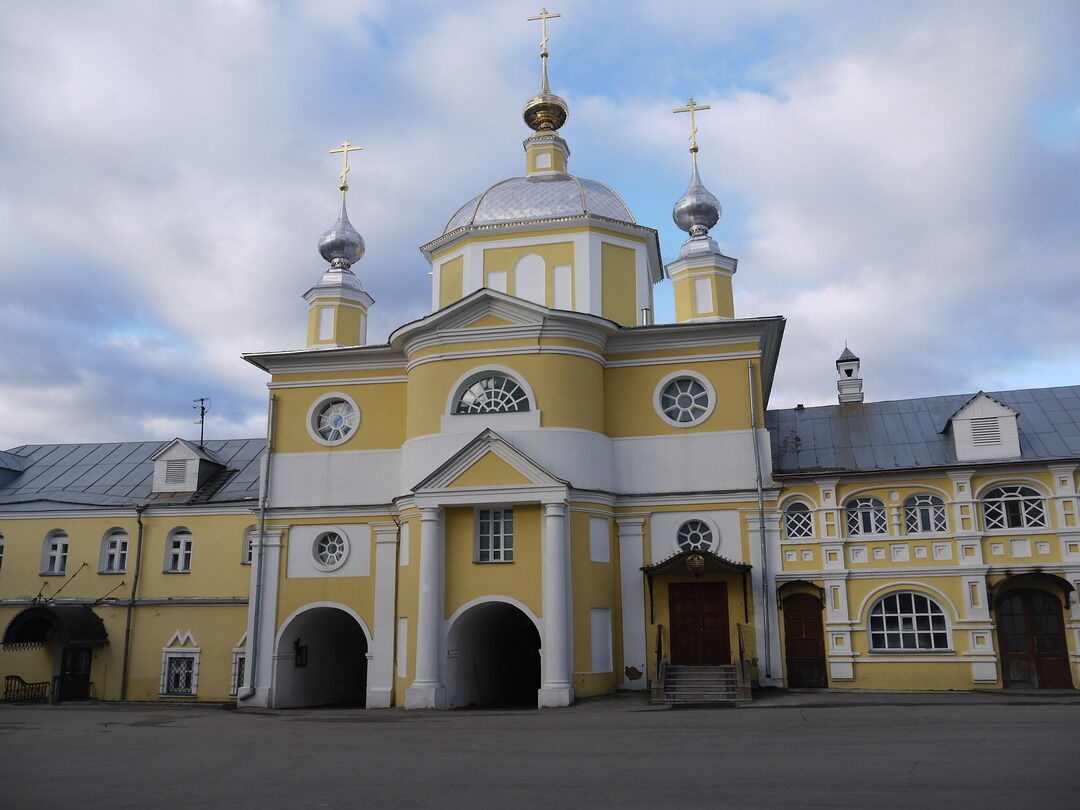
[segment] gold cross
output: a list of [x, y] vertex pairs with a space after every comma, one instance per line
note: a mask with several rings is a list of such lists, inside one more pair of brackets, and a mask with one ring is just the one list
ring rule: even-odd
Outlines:
[[343, 170], [339, 176], [342, 182], [340, 190], [344, 192], [348, 190], [347, 176], [350, 170], [349, 161], [349, 152], [362, 150], [363, 146], [353, 146], [348, 139], [345, 139], [339, 148], [329, 150], [329, 153], [343, 153]]
[[710, 105], [698, 105], [693, 98], [689, 98], [686, 107], [674, 109], [672, 113], [683, 113], [688, 112], [690, 115], [690, 128], [689, 139], [691, 144], [690, 149], [691, 153], [697, 153], [698, 149], [698, 145], [696, 141], [696, 135], [698, 131], [695, 120], [695, 111], [712, 109]]
[[542, 25], [542, 37], [540, 43], [541, 53], [542, 57], [547, 55], [546, 46], [548, 42], [547, 29], [547, 20], [561, 17], [561, 14], [557, 13], [553, 14], [548, 12], [547, 8], [543, 8], [538, 16], [528, 17], [527, 21], [540, 21]]

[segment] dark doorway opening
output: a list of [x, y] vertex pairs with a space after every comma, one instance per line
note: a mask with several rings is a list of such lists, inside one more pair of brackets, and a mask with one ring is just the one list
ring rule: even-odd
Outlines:
[[275, 708], [346, 705], [365, 706], [368, 645], [366, 635], [356, 619], [345, 611], [332, 607], [317, 607], [306, 611], [293, 618], [282, 633], [276, 650], [273, 704]]
[[86, 700], [90, 698], [91, 681], [90, 677], [92, 658], [92, 650], [84, 647], [70, 647], [64, 646], [62, 650], [60, 675], [58, 682], [60, 701]]
[[1060, 600], [1051, 594], [1037, 590], [1018, 590], [1006, 592], [997, 602], [997, 616], [1004, 686], [1011, 687], [1059, 689], [1073, 687]]
[[541, 683], [540, 637], [532, 620], [516, 607], [502, 602], [488, 602], [472, 608], [457, 619], [454, 637], [457, 653], [452, 665], [457, 670], [450, 701], [451, 707], [537, 707], [538, 693]]

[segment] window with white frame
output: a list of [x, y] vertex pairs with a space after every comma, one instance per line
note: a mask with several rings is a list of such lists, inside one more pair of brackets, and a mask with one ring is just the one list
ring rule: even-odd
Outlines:
[[237, 695], [244, 682], [246, 666], [246, 651], [241, 650], [233, 652], [232, 676], [229, 694], [233, 697]]
[[241, 563], [244, 565], [251, 565], [253, 556], [253, 546], [258, 533], [256, 527], [250, 527], [245, 530], [243, 539]]
[[947, 525], [945, 505], [940, 497], [930, 494], [917, 494], [905, 499], [904, 506], [905, 524], [907, 533], [911, 534], [918, 533], [941, 532], [947, 531]]
[[858, 497], [848, 502], [845, 506], [848, 531], [849, 536], [887, 533], [887, 524], [884, 503], [876, 497]]
[[479, 509], [477, 513], [477, 562], [483, 563], [496, 562], [513, 562], [513, 509]]
[[659, 397], [660, 410], [667, 419], [676, 424], [695, 424], [703, 420], [711, 410], [712, 406], [709, 392], [700, 380], [690, 376], [682, 376], [669, 381], [661, 391]]
[[167, 541], [165, 572], [170, 573], [189, 573], [191, 569], [191, 562], [193, 543], [192, 533], [182, 528], [173, 532]]
[[814, 533], [813, 520], [813, 514], [807, 504], [797, 501], [788, 505], [784, 511], [784, 529], [788, 538], [805, 538], [812, 537]]
[[195, 651], [178, 651], [166, 650], [163, 654], [163, 661], [160, 694], [167, 696], [195, 696], [197, 692], [199, 653]]
[[467, 381], [456, 398], [453, 413], [458, 414], [499, 413], [518, 412], [531, 410], [528, 395], [519, 383], [506, 375], [493, 372], [487, 372]]
[[870, 651], [916, 650], [943, 650], [949, 648], [946, 622], [944, 612], [936, 602], [923, 594], [908, 592], [888, 594], [878, 601], [869, 612]]
[[129, 538], [125, 531], [117, 529], [108, 532], [103, 539], [103, 543], [100, 569], [100, 573], [125, 573], [126, 567]]
[[1042, 494], [1030, 487], [1019, 485], [997, 487], [987, 491], [982, 497], [982, 510], [986, 529], [1030, 528], [1047, 526], [1045, 504]]
[[61, 575], [65, 573], [69, 546], [69, 536], [64, 532], [58, 531], [50, 534], [46, 539], [41, 573], [51, 575]]
[[4, 548], [4, 536], [0, 533], [0, 571], [2, 571], [3, 564]]
[[697, 519], [685, 521], [678, 529], [676, 536], [677, 545], [681, 551], [696, 550], [711, 550], [713, 543], [713, 530], [704, 522]]

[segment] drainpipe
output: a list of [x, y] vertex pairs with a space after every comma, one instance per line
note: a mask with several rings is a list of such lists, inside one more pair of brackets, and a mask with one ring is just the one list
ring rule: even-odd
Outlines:
[[136, 553], [135, 568], [130, 596], [128, 601], [125, 628], [120, 695], [120, 701], [126, 701], [129, 670], [130, 644], [133, 620], [133, 614], [141, 570], [144, 534], [144, 526], [142, 515], [146, 508], [145, 504], [135, 506], [137, 526]]
[[263, 580], [265, 573], [263, 567], [263, 547], [266, 512], [269, 494], [276, 394], [269, 394], [266, 446], [263, 463], [263, 471], [258, 523], [258, 554], [254, 555], [253, 563], [256, 567], [255, 576], [255, 592], [253, 596], [253, 617], [251, 633], [248, 643], [247, 669], [249, 685], [238, 690], [237, 699], [241, 701], [247, 700], [255, 695], [258, 675], [258, 658], [259, 632], [261, 619]]
[[771, 653], [770, 630], [771, 620], [768, 597], [768, 555], [766, 535], [764, 498], [760, 452], [758, 438], [756, 433], [757, 409], [755, 391], [755, 376], [753, 362], [748, 359], [749, 398], [751, 415], [752, 439], [754, 449], [758, 510], [762, 581], [763, 613], [763, 626], [765, 642], [764, 653], [764, 666], [766, 678], [771, 678]]

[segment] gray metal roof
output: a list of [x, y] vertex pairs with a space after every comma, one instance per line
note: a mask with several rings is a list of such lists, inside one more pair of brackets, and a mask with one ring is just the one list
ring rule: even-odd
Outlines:
[[[104, 506], [134, 505], [151, 502], [151, 490], [154, 464], [151, 457], [172, 441], [164, 441], [93, 444], [63, 444], [25, 445], [6, 451], [26, 465], [23, 471], [0, 487], [0, 511], [32, 511], [57, 508], [57, 505]], [[225, 503], [257, 499], [261, 456], [265, 446], [265, 439], [208, 440], [204, 445], [212, 458], [232, 472], [212, 492], [194, 499], [202, 503]]]
[[[808, 474], [834, 472], [865, 472], [959, 465], [970, 466], [971, 462], [957, 462], [952, 433], [948, 428], [950, 418], [976, 394], [961, 394], [936, 397], [857, 404], [769, 410], [765, 421], [771, 435], [774, 473], [779, 474]], [[1080, 386], [987, 392], [992, 398], [1017, 411], [1022, 461], [1080, 459]]]

